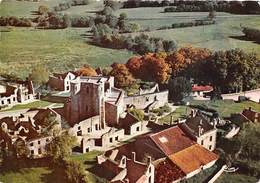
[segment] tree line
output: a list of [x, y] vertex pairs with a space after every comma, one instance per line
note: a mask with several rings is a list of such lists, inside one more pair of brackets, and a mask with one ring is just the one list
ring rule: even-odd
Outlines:
[[168, 7], [164, 9], [164, 12], [206, 12], [214, 10], [216, 11], [223, 12], [227, 12], [237, 14], [259, 14], [260, 12], [260, 6], [257, 1], [176, 1], [173, 5], [172, 7]]
[[260, 79], [260, 73], [258, 65], [259, 60], [254, 53], [245, 53], [244, 51], [237, 49], [222, 51], [211, 52], [210, 50], [198, 48], [185, 47], [176, 51], [168, 53], [163, 52], [155, 53], [150, 53], [143, 56], [137, 56], [130, 58], [126, 64], [113, 64], [110, 74], [114, 76], [118, 87], [124, 87], [135, 83], [135, 79], [140, 79], [146, 81], [153, 81], [164, 85], [172, 78], [183, 77], [189, 80], [193, 79], [195, 83], [206, 85], [212, 85], [217, 92], [226, 93], [242, 91], [253, 89], [259, 87]]

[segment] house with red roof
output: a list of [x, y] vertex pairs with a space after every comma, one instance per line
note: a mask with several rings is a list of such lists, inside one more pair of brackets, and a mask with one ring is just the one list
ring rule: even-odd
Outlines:
[[196, 97], [204, 97], [206, 93], [208, 93], [212, 91], [213, 91], [213, 87], [208, 85], [202, 86], [204, 85], [198, 85], [196, 84], [192, 86], [192, 91], [191, 96]]
[[[134, 142], [129, 143], [112, 150], [106, 152], [103, 156], [110, 160], [117, 161], [121, 160], [123, 156], [130, 158], [131, 156], [131, 152], [135, 151], [136, 154], [135, 159], [141, 161], [151, 161], [155, 168], [155, 177], [156, 183], [170, 182], [177, 182], [185, 178], [189, 178], [203, 170], [213, 166], [218, 159], [218, 155], [212, 152], [200, 145], [195, 142], [190, 135], [183, 130], [178, 126], [174, 126], [155, 133], [147, 134], [137, 138]], [[175, 176], [166, 177], [170, 175], [174, 175]]]

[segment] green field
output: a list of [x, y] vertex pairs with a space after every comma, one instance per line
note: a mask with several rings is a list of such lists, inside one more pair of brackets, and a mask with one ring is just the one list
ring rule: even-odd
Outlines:
[[147, 32], [150, 36], [159, 37], [169, 40], [172, 39], [176, 41], [179, 46], [188, 46], [203, 47], [215, 50], [230, 49], [235, 48], [239, 48], [243, 49], [247, 51], [255, 51], [260, 57], [260, 44], [255, 43], [251, 41], [246, 41], [233, 38], [231, 37], [235, 36], [243, 36], [240, 25], [244, 26], [248, 26], [256, 28], [260, 28], [260, 16], [250, 15], [233, 15], [228, 13], [218, 12], [216, 19], [217, 23], [214, 25], [203, 26], [183, 28], [172, 29], [164, 30], [154, 30], [163, 26], [171, 26], [172, 23], [186, 22], [207, 17], [208, 12], [191, 12], [169, 13], [162, 13], [164, 8], [135, 8], [133, 9], [122, 9], [117, 12], [119, 14], [123, 12], [127, 13], [130, 21], [141, 25], [143, 29], [150, 28], [151, 32]]
[[[208, 101], [201, 101], [195, 100], [191, 102], [191, 105], [198, 105], [207, 106], [207, 108], [215, 109], [219, 114], [222, 117], [231, 117], [229, 116], [233, 113], [239, 113], [243, 111], [243, 109], [251, 107], [253, 110], [260, 111], [260, 104], [258, 104], [254, 102], [248, 101], [239, 103], [235, 103], [235, 102], [230, 100]], [[191, 110], [190, 107], [186, 106], [179, 106], [175, 111], [169, 114], [164, 117], [160, 118], [159, 121], [161, 123], [165, 123], [170, 124], [171, 118], [171, 116], [173, 116], [173, 120], [177, 120], [178, 118], [182, 118], [189, 114], [190, 110]]]
[[251, 107], [253, 110], [260, 111], [260, 104], [254, 103], [256, 102], [247, 101], [239, 103], [237, 103], [231, 100], [221, 100], [217, 101], [193, 101], [192, 100], [191, 105], [203, 105], [208, 107], [209, 108], [214, 109], [218, 112], [221, 117], [231, 117], [229, 116], [233, 113], [239, 113], [243, 111], [243, 109]]
[[36, 108], [41, 108], [46, 107], [52, 104], [52, 103], [45, 101], [34, 101], [36, 102], [32, 102], [27, 104], [18, 104], [14, 106], [9, 109], [0, 110], [0, 112], [6, 111], [19, 110], [23, 109]]
[[233, 173], [226, 173], [224, 172], [216, 181], [216, 183], [256, 183], [258, 181], [256, 177], [249, 176], [241, 174]]
[[[59, 180], [59, 176], [58, 178], [56, 177], [60, 175], [54, 175], [50, 169], [51, 168], [45, 167], [47, 168], [24, 168], [17, 171], [11, 171], [3, 173], [0, 172], [0, 182], [7, 183], [53, 183], [53, 176], [55, 176], [55, 180]], [[100, 154], [100, 152], [95, 151], [84, 154], [77, 155], [73, 155], [72, 154], [71, 159], [79, 162], [86, 168], [90, 168], [96, 160], [96, 156]], [[96, 183], [98, 179], [94, 175], [87, 171], [86, 174], [87, 179], [89, 183]]]
[[31, 68], [37, 64], [42, 64], [47, 66], [50, 72], [60, 72], [74, 69], [80, 67], [85, 64], [89, 64], [94, 67], [101, 66], [101, 67], [110, 65], [114, 62], [126, 62], [132, 53], [126, 50], [122, 50], [108, 49], [88, 44], [82, 35], [86, 33], [86, 29], [71, 28], [59, 30], [40, 30], [21, 28], [15, 28], [10, 32], [1, 32], [0, 51], [0, 65], [1, 63], [0, 73], [7, 73], [17, 75], [24, 78], [30, 73]]
[[50, 174], [51, 172], [52, 171], [48, 169], [50, 168], [23, 168], [25, 169], [20, 169], [22, 170], [12, 172], [12, 171], [5, 173], [0, 173], [0, 182], [7, 183], [43, 183], [42, 177], [47, 174]]

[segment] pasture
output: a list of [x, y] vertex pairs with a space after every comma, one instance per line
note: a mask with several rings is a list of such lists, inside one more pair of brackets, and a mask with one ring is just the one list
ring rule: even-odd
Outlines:
[[221, 12], [216, 12], [216, 19], [217, 23], [215, 25], [211, 25], [194, 27], [172, 29], [162, 30], [155, 30], [160, 27], [165, 26], [171, 26], [172, 23], [188, 22], [193, 20], [206, 18], [208, 16], [208, 12], [191, 12], [169, 13], [162, 13], [164, 8], [136, 8], [132, 9], [121, 9], [116, 13], [118, 14], [126, 12], [130, 21], [141, 25], [143, 29], [148, 29], [152, 31], [146, 33], [151, 36], [163, 38], [167, 40], [172, 39], [178, 43], [179, 47], [184, 46], [189, 46], [202, 47], [207, 48], [213, 50], [218, 50], [238, 48], [243, 49], [250, 52], [253, 51], [257, 53], [260, 57], [260, 45], [251, 41], [245, 41], [240, 37], [244, 35], [241, 30], [241, 26], [248, 26], [256, 28], [260, 28], [260, 16], [252, 15], [235, 15], [227, 13]]
[[38, 64], [46, 65], [50, 72], [61, 72], [75, 69], [85, 64], [88, 64], [94, 67], [103, 67], [111, 65], [114, 62], [126, 62], [128, 58], [132, 56], [132, 53], [126, 50], [119, 50], [103, 48], [86, 43], [87, 38], [85, 36], [87, 29], [85, 28], [71, 28], [56, 30], [39, 30], [32, 28], [27, 29], [25, 28], [13, 28], [13, 30], [9, 32], [1, 32], [0, 49], [0, 65], [1, 63], [0, 73], [4, 73], [13, 74], [23, 78], [27, 77], [28, 73], [31, 71], [32, 67]]

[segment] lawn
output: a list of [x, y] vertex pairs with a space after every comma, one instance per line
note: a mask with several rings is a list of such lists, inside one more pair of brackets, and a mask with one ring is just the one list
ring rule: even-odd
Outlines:
[[[191, 103], [191, 105], [202, 105], [208, 107], [206, 108], [211, 108], [217, 110], [220, 116], [223, 117], [231, 117], [229, 116], [233, 113], [239, 113], [243, 111], [243, 109], [251, 107], [253, 110], [260, 111], [260, 104], [254, 103], [256, 102], [247, 101], [239, 103], [229, 100], [209, 101], [203, 101], [193, 100]], [[184, 106], [180, 106], [175, 111], [169, 114], [164, 117], [160, 118], [159, 121], [161, 123], [165, 123], [170, 124], [171, 118], [171, 116], [173, 116], [173, 120], [178, 120], [178, 118], [182, 118], [189, 114], [190, 110], [191, 110], [190, 107]]]
[[178, 120], [178, 118], [182, 118], [186, 116], [187, 114], [187, 108], [189, 107], [185, 106], [179, 106], [175, 111], [159, 119], [159, 122], [162, 123], [170, 124], [171, 120], [171, 116], [173, 116], [173, 120], [176, 121], [174, 120]]
[[7, 183], [42, 183], [44, 182], [42, 178], [44, 175], [52, 173], [50, 172], [52, 171], [48, 168], [25, 168], [18, 171], [13, 172], [1, 173], [0, 174], [0, 182]]
[[87, 29], [81, 28], [71, 28], [59, 30], [37, 30], [32, 28], [28, 29], [24, 28], [14, 28], [14, 30], [10, 32], [1, 32], [0, 49], [0, 65], [1, 63], [0, 73], [4, 73], [13, 74], [23, 78], [27, 77], [28, 73], [31, 71], [32, 67], [38, 64], [46, 65], [50, 72], [61, 72], [75, 69], [85, 64], [88, 64], [94, 67], [102, 67], [111, 65], [114, 62], [126, 62], [132, 55], [132, 53], [126, 50], [107, 49], [92, 45], [86, 42], [85, 34]]
[[210, 108], [217, 110], [217, 111], [221, 117], [231, 117], [229, 116], [233, 113], [239, 113], [243, 111], [243, 109], [251, 107], [253, 110], [260, 111], [260, 104], [254, 103], [256, 102], [247, 101], [239, 103], [237, 103], [231, 100], [220, 100], [218, 101], [193, 101], [192, 100], [191, 105], [204, 105]]
[[52, 104], [52, 103], [45, 101], [34, 101], [36, 102], [32, 102], [27, 104], [18, 104], [14, 106], [9, 109], [4, 110], [0, 110], [0, 112], [8, 111], [17, 110], [25, 109], [34, 108], [41, 108], [46, 107]]
[[[0, 180], [4, 183], [52, 183], [53, 177], [54, 176], [60, 176], [58, 175], [54, 175], [50, 169], [51, 168], [45, 167], [47, 168], [25, 168], [21, 169], [18, 171], [12, 172], [0, 173]], [[90, 168], [96, 160], [96, 156], [100, 154], [100, 152], [95, 151], [84, 154], [77, 155], [73, 155], [72, 154], [71, 159], [79, 162], [83, 164], [85, 168]], [[87, 171], [86, 174], [87, 179], [89, 183], [96, 183], [98, 179], [99, 182], [103, 180], [99, 179], [94, 175]], [[59, 178], [55, 177], [55, 180], [59, 180]]]
[[[96, 156], [101, 154], [101, 152], [97, 151], [93, 151], [83, 154], [79, 155], [75, 155], [71, 156], [71, 158], [72, 160], [80, 162], [85, 168], [88, 168], [86, 169], [93, 167], [96, 162]], [[97, 181], [102, 182], [103, 180], [97, 177], [93, 174], [88, 171], [86, 171], [87, 177], [86, 175], [88, 182], [92, 183], [99, 182]]]
[[258, 181], [256, 177], [249, 176], [241, 174], [231, 173], [226, 173], [224, 172], [216, 181], [215, 183], [256, 183]]

